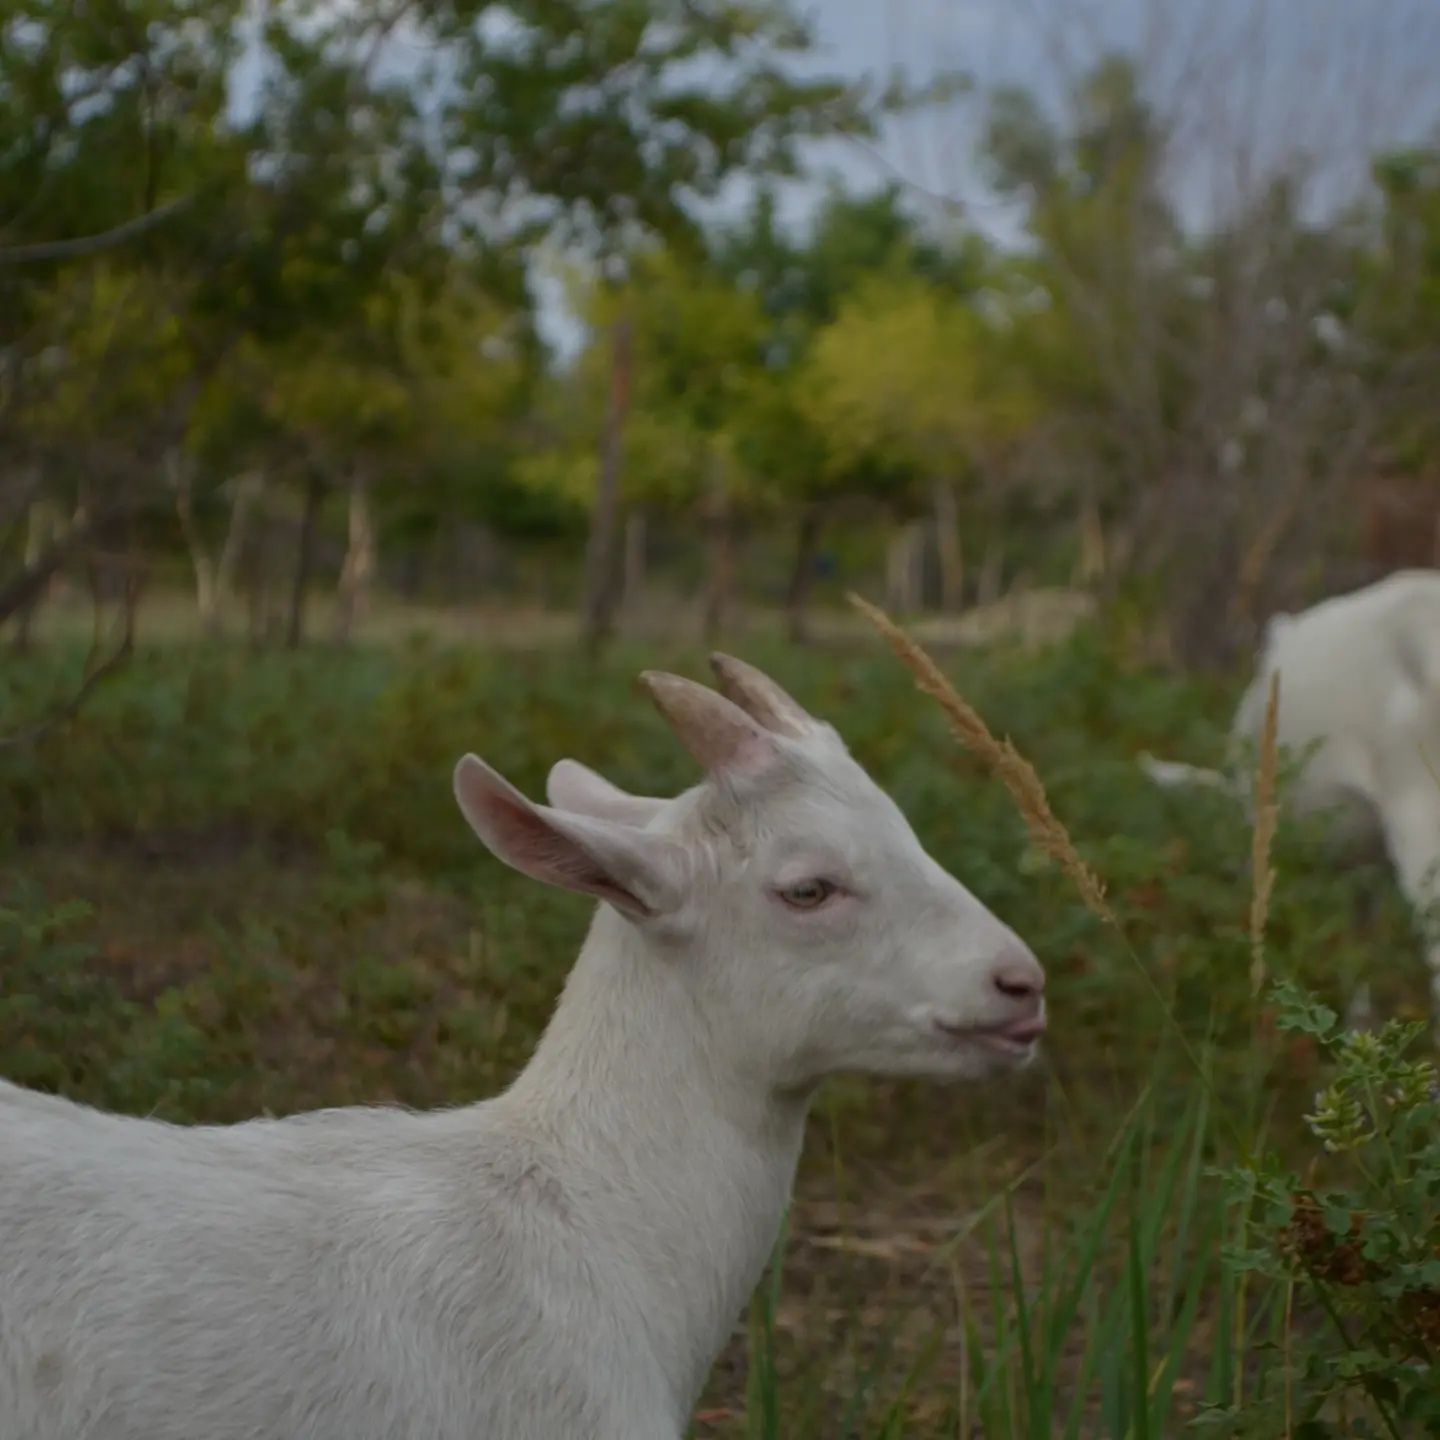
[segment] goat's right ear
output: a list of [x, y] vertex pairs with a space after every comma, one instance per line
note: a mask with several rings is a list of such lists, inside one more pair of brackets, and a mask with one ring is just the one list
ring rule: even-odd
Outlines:
[[643, 828], [670, 803], [662, 797], [634, 795], [624, 791], [594, 771], [574, 760], [562, 758], [550, 771], [546, 787], [549, 804], [558, 809]]
[[543, 882], [601, 898], [632, 919], [644, 919], [674, 911], [683, 898], [684, 854], [675, 842], [626, 825], [537, 806], [474, 755], [467, 755], [456, 765], [453, 788], [462, 813], [490, 852], [514, 869]]

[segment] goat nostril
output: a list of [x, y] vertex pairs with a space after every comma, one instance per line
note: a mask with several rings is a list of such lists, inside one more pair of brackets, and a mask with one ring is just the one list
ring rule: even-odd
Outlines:
[[1028, 980], [1012, 978], [997, 974], [995, 978], [995, 986], [1005, 995], [1017, 998], [1025, 998], [1035, 993], [1035, 987]]
[[995, 988], [1008, 997], [1016, 999], [1038, 998], [1044, 989], [1044, 974], [1037, 962], [1027, 956], [1025, 960], [1016, 959], [1003, 962], [996, 967], [992, 976]]

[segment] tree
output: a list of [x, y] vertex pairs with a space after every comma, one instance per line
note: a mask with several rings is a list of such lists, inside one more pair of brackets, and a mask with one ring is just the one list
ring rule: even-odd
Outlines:
[[1354, 277], [1355, 238], [1344, 218], [1321, 225], [1305, 219], [1301, 188], [1284, 172], [1250, 188], [1203, 233], [1185, 234], [1168, 197], [1165, 171], [1173, 150], [1170, 127], [1145, 94], [1133, 62], [1113, 56], [1100, 62], [1075, 89], [1066, 119], [1055, 123], [1028, 97], [1012, 92], [999, 96], [991, 114], [987, 148], [998, 186], [1025, 203], [1034, 253], [1028, 265], [1036, 296], [1023, 328], [1058, 450], [1079, 508], [1082, 537], [1099, 535], [1102, 513], [1111, 525], [1109, 586], [1137, 584], [1158, 603], [1174, 654], [1191, 663], [1219, 663], [1254, 637], [1261, 617], [1278, 601], [1298, 601], [1299, 558], [1316, 537], [1311, 521], [1333, 503], [1372, 441], [1375, 397], [1357, 374], [1353, 349], [1325, 341]]
[[1376, 160], [1375, 175], [1381, 203], [1375, 233], [1361, 254], [1355, 308], [1363, 324], [1362, 337], [1369, 348], [1369, 364], [1388, 384], [1390, 401], [1384, 421], [1384, 437], [1397, 462], [1415, 470], [1440, 470], [1440, 417], [1434, 403], [1434, 376], [1440, 360], [1440, 145], [1436, 146], [1389, 153]]
[[[515, 31], [498, 41], [465, 18], [445, 31], [461, 56], [461, 90], [479, 98], [445, 116], [452, 142], [475, 156], [463, 183], [484, 188], [501, 202], [499, 210], [553, 216], [564, 232], [612, 262], [647, 236], [685, 247], [697, 240], [692, 201], [713, 196], [738, 168], [757, 173], [793, 170], [803, 138], [867, 130], [876, 103], [859, 88], [828, 78], [801, 78], [782, 63], [808, 49], [810, 33], [780, 4], [762, 0], [701, 7], [684, 0], [640, 4], [633, 0], [569, 0], [563, 4], [517, 7]], [[604, 427], [606, 460], [596, 471], [603, 483], [593, 510], [584, 627], [590, 645], [600, 644], [612, 625], [615, 591], [619, 453], [630, 389], [630, 321], [618, 313], [612, 322], [610, 402]]]
[[[51, 484], [58, 460], [50, 451], [38, 467], [25, 454], [26, 410], [45, 405], [48, 293], [70, 268], [91, 263], [103, 236], [129, 241], [116, 251], [168, 300], [192, 360], [183, 389], [191, 406], [236, 355], [278, 364], [312, 344], [333, 363], [336, 394], [359, 386], [378, 403], [395, 357], [356, 361], [355, 324], [397, 271], [424, 285], [458, 273], [514, 304], [515, 254], [545, 231], [600, 256], [622, 254], [647, 234], [693, 240], [692, 207], [739, 167], [791, 168], [801, 139], [863, 126], [869, 101], [853, 86], [791, 74], [785, 66], [809, 41], [780, 5], [761, 0], [726, 6], [598, 0], [516, 5], [497, 26], [481, 3], [405, 11], [283, 3], [267, 9], [256, 55], [259, 91], [231, 106], [227, 88], [246, 18], [238, 0], [145, 0], [141, 9], [21, 0], [0, 64], [0, 249], [40, 262], [0, 269], [0, 343], [9, 369], [0, 424], [15, 429], [6, 450], [23, 458], [5, 482], [5, 497], [24, 508], [31, 486]], [[163, 442], [134, 457], [122, 502], [128, 513], [173, 508], [175, 469], [152, 462], [173, 450], [188, 421], [177, 409]], [[316, 455], [370, 448], [351, 424], [370, 407], [331, 409], [311, 390]], [[16, 594], [32, 592], [57, 561], [53, 545], [33, 559]], [[211, 475], [185, 478], [189, 521], [204, 514]], [[318, 492], [313, 471], [303, 485], [312, 502]], [[164, 225], [134, 222], [164, 212]], [[428, 56], [419, 70], [403, 56]]]
[[[914, 282], [942, 305], [976, 290], [991, 269], [986, 247], [970, 232], [933, 233], [906, 207], [901, 189], [892, 185], [868, 194], [852, 195], [831, 185], [806, 233], [786, 234], [778, 225], [773, 195], [762, 189], [742, 222], [722, 230], [712, 244], [713, 262], [737, 285], [758, 295], [770, 326], [763, 345], [764, 366], [753, 375], [738, 422], [738, 449], [747, 467], [766, 477], [767, 490], [786, 498], [795, 517], [794, 561], [785, 596], [791, 638], [803, 640], [807, 632], [806, 610], [819, 541], [830, 516], [845, 502], [892, 501], [912, 484], [910, 456], [852, 446], [837, 448], [827, 435], [828, 417], [813, 401], [810, 356], [818, 337], [862, 288], [880, 278]], [[953, 563], [955, 548], [946, 541], [959, 533], [952, 517], [942, 541]]]
[[[584, 443], [598, 413], [613, 414], [613, 403], [600, 399], [615, 377], [610, 352], [617, 325], [623, 322], [632, 376], [623, 481], [618, 465], [610, 471], [617, 489], [612, 496], [596, 489], [595, 510], [602, 499], [616, 510], [658, 506], [688, 513], [701, 525], [707, 557], [703, 628], [710, 637], [724, 626], [732, 602], [734, 550], [740, 515], [763, 481], [738, 462], [734, 419], [753, 374], [761, 364], [766, 328], [757, 297], [673, 249], [654, 247], [636, 257], [626, 286], [594, 285], [581, 300], [593, 340], [579, 362], [574, 382], [584, 397], [568, 428], [570, 439], [559, 456], [533, 464], [528, 472], [536, 485], [575, 491], [590, 486], [614, 455], [597, 456]], [[618, 595], [612, 554], [606, 614], [613, 615]]]
[[[975, 306], [938, 292], [931, 282], [909, 275], [872, 278], [842, 305], [834, 321], [817, 335], [802, 386], [803, 403], [815, 428], [824, 434], [832, 465], [849, 471], [864, 461], [889, 464], [911, 479], [893, 497], [901, 511], [917, 509], [927, 488], [936, 518], [944, 602], [949, 609], [961, 604], [963, 579], [955, 488], [963, 481], [987, 474], [1002, 448], [1025, 427], [1030, 411], [1030, 399], [1008, 357], [1005, 327], [987, 320]], [[909, 551], [896, 567], [913, 569], [916, 529], [900, 532], [900, 545]]]
[[[45, 542], [4, 557], [13, 566], [0, 583], [0, 618], [29, 613], [55, 573], [121, 529], [132, 530], [145, 503], [159, 491], [152, 478], [169, 440], [183, 425], [195, 392], [192, 375], [205, 361], [179, 323], [186, 288], [174, 265], [199, 210], [195, 178], [224, 148], [225, 67], [233, 55], [238, 6], [220, 1], [200, 7], [153, 0], [134, 6], [73, 7], [48, 0], [19, 0], [8, 10], [0, 53], [0, 355], [5, 358], [0, 393], [0, 525], [49, 531]], [[69, 517], [57, 527], [34, 524], [42, 512]]]

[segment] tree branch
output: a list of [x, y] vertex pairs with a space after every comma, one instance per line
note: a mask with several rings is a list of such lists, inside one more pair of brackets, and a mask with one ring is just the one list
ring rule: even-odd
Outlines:
[[4, 266], [77, 257], [97, 253], [120, 245], [156, 226], [190, 204], [192, 197], [187, 196], [166, 203], [109, 229], [92, 235], [60, 240], [5, 247], [0, 247], [0, 266]]
[[75, 522], [38, 557], [17, 575], [0, 583], [0, 624], [42, 592], [45, 586], [78, 548], [92, 539], [101, 537], [125, 515], [125, 508], [117, 506], [85, 516]]
[[94, 664], [94, 649], [87, 659], [85, 673], [79, 685], [70, 698], [43, 718], [22, 729], [7, 736], [0, 736], [0, 751], [32, 744], [66, 721], [74, 717], [91, 694], [105, 679], [119, 669], [133, 652], [136, 602], [138, 596], [139, 576], [132, 574], [127, 579], [122, 615], [116, 626], [120, 636], [104, 659]]

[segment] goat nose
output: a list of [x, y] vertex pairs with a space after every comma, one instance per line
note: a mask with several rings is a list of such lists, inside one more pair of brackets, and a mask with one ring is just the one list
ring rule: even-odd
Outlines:
[[992, 972], [992, 979], [996, 989], [1008, 998], [1022, 1000], [1038, 1000], [1043, 993], [1045, 982], [1044, 972], [1039, 963], [1027, 950], [1012, 949], [1000, 958]]

